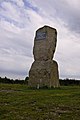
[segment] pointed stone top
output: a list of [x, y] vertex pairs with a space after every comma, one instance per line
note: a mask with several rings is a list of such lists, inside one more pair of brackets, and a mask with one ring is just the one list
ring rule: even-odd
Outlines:
[[46, 28], [50, 29], [54, 29], [56, 32], [57, 34], [57, 30], [54, 28], [47, 25], [42, 26], [44, 27], [39, 28], [36, 32], [41, 29], [45, 29], [43, 28], [48, 29]]

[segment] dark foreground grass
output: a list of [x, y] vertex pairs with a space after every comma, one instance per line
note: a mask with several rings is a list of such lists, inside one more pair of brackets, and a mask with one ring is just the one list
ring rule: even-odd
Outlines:
[[59, 88], [53, 89], [47, 90], [49, 89], [41, 90], [43, 89], [37, 90], [32, 90], [28, 89], [26, 85], [10, 84], [0, 84], [0, 120], [80, 120], [80, 86], [64, 86]]

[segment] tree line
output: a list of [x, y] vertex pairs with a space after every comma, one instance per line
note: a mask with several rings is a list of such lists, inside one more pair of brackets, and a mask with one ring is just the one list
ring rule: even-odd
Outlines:
[[12, 79], [5, 77], [4, 78], [0, 77], [0, 83], [15, 84], [28, 84], [28, 81], [29, 77], [27, 77], [23, 80], [16, 79]]
[[60, 79], [59, 82], [60, 80], [60, 85], [63, 85], [61, 86], [66, 85], [64, 86], [73, 85], [80, 85], [80, 80], [78, 80], [66, 78], [67, 79]]
[[[28, 86], [29, 77], [27, 76], [24, 80], [14, 79], [16, 80], [5, 77], [4, 78], [0, 77], [0, 83], [14, 84], [27, 84]], [[80, 85], [80, 80], [78, 80], [66, 78], [67, 79], [59, 79], [60, 85], [62, 86], [66, 85], [64, 86], [73, 85]]]

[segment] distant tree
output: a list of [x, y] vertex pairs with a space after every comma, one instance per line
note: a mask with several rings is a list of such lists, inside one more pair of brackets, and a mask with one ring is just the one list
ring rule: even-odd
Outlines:
[[25, 79], [25, 84], [28, 84], [29, 77], [27, 76]]
[[[7, 78], [5, 75], [5, 78], [1, 78], [0, 76], [0, 83], [4, 83], [13, 84], [27, 84], [28, 86], [29, 77], [28, 76], [23, 80], [18, 79], [20, 80], [17, 79], [13, 80], [14, 79]], [[80, 80], [78, 80], [66, 78], [67, 79], [60, 79], [59, 81], [61, 86], [75, 85], [80, 85]]]
[[58, 80], [60, 81], [60, 85], [66, 85], [64, 86], [73, 85], [80, 85], [80, 80], [70, 79], [67, 78], [63, 80], [62, 79]]

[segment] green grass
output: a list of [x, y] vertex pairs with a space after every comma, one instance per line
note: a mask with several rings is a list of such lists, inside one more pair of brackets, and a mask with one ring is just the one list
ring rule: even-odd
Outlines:
[[0, 84], [0, 120], [80, 120], [80, 86], [63, 86], [59, 88], [51, 89], [30, 90], [26, 85], [10, 84]]

